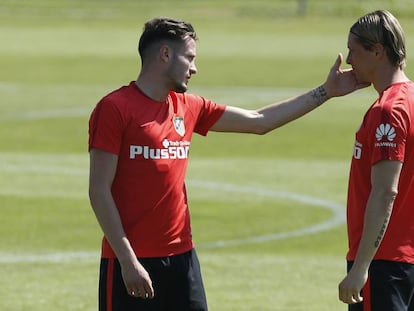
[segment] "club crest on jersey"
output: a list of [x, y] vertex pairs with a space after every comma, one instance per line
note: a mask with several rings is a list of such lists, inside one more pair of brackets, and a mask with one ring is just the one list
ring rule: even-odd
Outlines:
[[184, 117], [180, 116], [174, 116], [173, 119], [173, 124], [176, 131], [179, 135], [183, 137], [185, 134], [185, 128], [184, 121]]

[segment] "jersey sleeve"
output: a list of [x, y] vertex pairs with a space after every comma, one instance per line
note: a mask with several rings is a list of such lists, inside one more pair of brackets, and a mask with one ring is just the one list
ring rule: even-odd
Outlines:
[[91, 115], [89, 122], [89, 150], [96, 148], [119, 155], [122, 138], [122, 120], [120, 112], [114, 103], [104, 98], [96, 106]]
[[221, 117], [225, 110], [227, 106], [220, 104], [218, 104], [210, 100], [206, 99], [202, 97], [199, 97], [201, 104], [201, 108], [198, 117], [196, 125], [194, 131], [201, 135], [206, 136], [209, 130], [217, 121]]
[[372, 165], [382, 160], [390, 160], [403, 161], [405, 156], [405, 146], [410, 124], [409, 118], [403, 104], [397, 102], [392, 104], [376, 107], [373, 111], [374, 117], [371, 119], [369, 132], [370, 138], [370, 144], [373, 151], [371, 154], [371, 163]]

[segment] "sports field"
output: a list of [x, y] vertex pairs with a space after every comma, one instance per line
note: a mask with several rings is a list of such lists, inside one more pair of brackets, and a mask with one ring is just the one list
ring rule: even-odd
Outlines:
[[[221, 103], [254, 108], [296, 95], [323, 82], [338, 52], [347, 53], [346, 43], [348, 28], [360, 15], [378, 8], [389, 9], [399, 17], [407, 35], [408, 59], [408, 75], [414, 78], [414, 15], [411, 0], [393, 1], [348, 1], [308, 0], [307, 16], [297, 16], [299, 1], [178, 0], [174, 1], [44, 0], [23, 1], [1, 0], [0, 9], [0, 311], [97, 310], [97, 284], [101, 233], [89, 204], [87, 193], [88, 174], [87, 125], [89, 114], [98, 100], [108, 92], [136, 78], [140, 65], [136, 47], [143, 23], [151, 17], [164, 15], [185, 19], [193, 23], [199, 36], [197, 61], [198, 73], [190, 82], [190, 90]], [[365, 111], [377, 96], [371, 88], [345, 97], [332, 100], [305, 117], [265, 136], [211, 133], [206, 137], [194, 137], [188, 174], [188, 185], [194, 237], [197, 245], [211, 311], [291, 310], [318, 311], [347, 310], [337, 299], [337, 285], [344, 275], [345, 267], [346, 238], [344, 211], [348, 170], [354, 135]]]

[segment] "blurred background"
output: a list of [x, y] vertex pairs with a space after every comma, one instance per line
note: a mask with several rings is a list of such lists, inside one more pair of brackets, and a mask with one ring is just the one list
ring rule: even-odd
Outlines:
[[[97, 310], [97, 285], [101, 232], [89, 206], [88, 193], [88, 158], [87, 147], [89, 114], [100, 98], [111, 91], [136, 79], [140, 66], [137, 44], [144, 22], [156, 16], [168, 16], [190, 21], [198, 33], [197, 62], [198, 74], [191, 79], [189, 92], [199, 94], [220, 103], [255, 108], [297, 95], [322, 83], [339, 52], [346, 57], [348, 30], [359, 16], [377, 9], [388, 9], [400, 20], [407, 37], [407, 74], [413, 77], [414, 7], [411, 0], [271, 0], [254, 1], [228, 0], [163, 0], [144, 1], [122, 0], [35, 0], [29, 1], [1, 0], [0, 8], [0, 310]], [[342, 98], [333, 99], [312, 113], [265, 136], [211, 133], [206, 137], [194, 136], [187, 179], [194, 236], [200, 257], [210, 309], [214, 311], [245, 310], [346, 310], [346, 306], [337, 301], [337, 285], [345, 273], [346, 234], [344, 220], [348, 168], [355, 132], [365, 112], [378, 95], [371, 87]]]

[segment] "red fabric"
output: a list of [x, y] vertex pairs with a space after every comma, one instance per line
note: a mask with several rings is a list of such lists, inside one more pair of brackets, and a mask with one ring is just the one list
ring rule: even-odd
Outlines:
[[[171, 92], [166, 102], [157, 102], [147, 97], [132, 83], [109, 94], [100, 101], [91, 115], [89, 133], [90, 131], [89, 148], [97, 148], [119, 155], [117, 172], [112, 187], [112, 193], [121, 217], [124, 229], [138, 257], [158, 257], [174, 255], [185, 252], [194, 247], [191, 235], [190, 217], [188, 208], [186, 191], [184, 182], [193, 131], [204, 136], [225, 110], [225, 106], [216, 104], [199, 96]], [[102, 256], [108, 258], [116, 256], [104, 238]]]
[[380, 160], [395, 160], [404, 162], [400, 177], [398, 188], [398, 193], [387, 230], [374, 259], [379, 259], [403, 262], [414, 263], [414, 132], [414, 82], [407, 82], [394, 84], [384, 91], [379, 98], [367, 112], [359, 129], [356, 134], [353, 158], [351, 164], [347, 208], [349, 247], [349, 251], [347, 255], [348, 260], [354, 260], [362, 233], [366, 206], [371, 190], [371, 167]]

